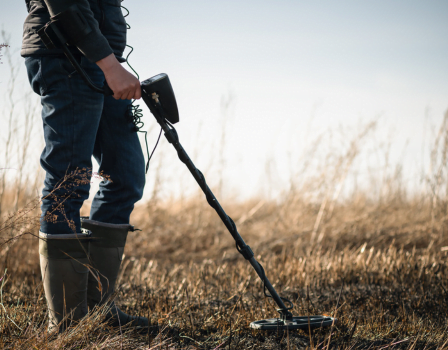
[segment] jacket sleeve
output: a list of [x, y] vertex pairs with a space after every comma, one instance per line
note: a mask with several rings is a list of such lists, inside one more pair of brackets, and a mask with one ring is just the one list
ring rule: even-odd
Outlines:
[[107, 40], [100, 31], [98, 23], [91, 10], [88, 0], [44, 0], [47, 6], [51, 16], [54, 16], [65, 10], [72, 5], [76, 4], [86, 19], [92, 29], [92, 31], [85, 38], [78, 42], [77, 47], [81, 52], [85, 56], [92, 62], [96, 62], [108, 56], [113, 52]]

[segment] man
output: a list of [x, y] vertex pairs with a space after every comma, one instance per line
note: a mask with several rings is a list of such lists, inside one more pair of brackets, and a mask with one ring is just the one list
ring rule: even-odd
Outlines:
[[[108, 302], [107, 317], [114, 326], [130, 324], [136, 327], [148, 327], [148, 319], [141, 317], [129, 316], [117, 308], [110, 298], [113, 293], [128, 231], [133, 228], [129, 224], [129, 217], [136, 201], [141, 199], [145, 181], [144, 159], [139, 141], [132, 124], [126, 121], [125, 114], [132, 99], [138, 99], [142, 96], [139, 80], [123, 68], [120, 63], [126, 62], [122, 56], [126, 43], [126, 24], [121, 11], [119, 0], [26, 0], [28, 15], [25, 21], [21, 54], [25, 59], [29, 80], [34, 91], [41, 96], [45, 147], [41, 156], [41, 164], [46, 173], [43, 192], [39, 248], [42, 277], [49, 311], [49, 329], [62, 331], [73, 321], [78, 321], [87, 314], [88, 310]], [[60, 49], [46, 49], [37, 32], [53, 17], [67, 10], [71, 6], [75, 6], [90, 28], [90, 32], [69, 48], [96, 85], [102, 86], [105, 79], [113, 92], [113, 97], [94, 92], [85, 84]], [[81, 220], [79, 211], [89, 192], [89, 181], [81, 180], [90, 174], [92, 154], [99, 163], [99, 170], [107, 176], [93, 200], [89, 219]]]

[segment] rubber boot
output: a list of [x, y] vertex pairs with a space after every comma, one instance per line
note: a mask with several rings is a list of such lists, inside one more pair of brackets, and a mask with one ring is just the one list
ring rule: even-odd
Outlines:
[[133, 229], [133, 226], [126, 224], [110, 224], [83, 218], [82, 217], [81, 222], [82, 228], [92, 231], [92, 238], [90, 246], [90, 260], [93, 268], [97, 270], [96, 277], [92, 274], [89, 274], [87, 297], [88, 308], [92, 309], [105, 303], [109, 303], [108, 310], [106, 316], [111, 326], [115, 327], [128, 325], [142, 331], [148, 331], [149, 323], [147, 318], [143, 317], [129, 315], [121, 311], [111, 299], [115, 290], [116, 282], [122, 259], [127, 236], [128, 232]]
[[43, 282], [49, 313], [49, 323], [48, 330], [52, 332], [55, 331], [61, 333], [75, 321], [82, 319], [88, 312], [86, 295], [87, 297], [88, 269], [89, 239], [90, 231], [77, 234], [55, 234], [51, 235], [39, 232], [39, 245], [40, 263]]

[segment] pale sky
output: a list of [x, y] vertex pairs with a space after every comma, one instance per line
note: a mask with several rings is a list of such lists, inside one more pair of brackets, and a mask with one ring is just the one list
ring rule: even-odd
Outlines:
[[[223, 123], [221, 98], [232, 94], [232, 108], [227, 112], [225, 160], [225, 174], [230, 190], [250, 195], [257, 193], [268, 158], [276, 159], [279, 182], [285, 181], [284, 173], [291, 167], [291, 158], [298, 160], [312, 140], [325, 130], [334, 129], [341, 125], [350, 128], [379, 116], [380, 137], [392, 138], [392, 153], [412, 171], [420, 171], [425, 130], [439, 124], [448, 106], [448, 0], [313, 1], [285, 0], [171, 1], [125, 0], [122, 4], [131, 10], [127, 20], [131, 27], [128, 33], [128, 43], [136, 49], [129, 59], [143, 80], [161, 72], [169, 74], [177, 97], [181, 121], [178, 128], [182, 144], [189, 152], [196, 155], [198, 168], [212, 168], [216, 162]], [[23, 19], [26, 15], [25, 1], [2, 1], [1, 24], [10, 35], [11, 52], [18, 57]], [[4, 63], [0, 68], [0, 105], [5, 97], [5, 82], [8, 76], [7, 67]], [[157, 131], [150, 113], [145, 109], [146, 127], [154, 126], [149, 138], [151, 149], [155, 141]], [[155, 157], [173, 153], [164, 141]], [[22, 80], [27, 80], [23, 69]]]

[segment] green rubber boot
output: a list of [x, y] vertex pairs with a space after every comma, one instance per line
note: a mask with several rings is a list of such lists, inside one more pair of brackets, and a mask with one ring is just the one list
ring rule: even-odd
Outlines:
[[82, 217], [81, 222], [82, 227], [92, 232], [92, 238], [90, 246], [90, 260], [93, 268], [97, 270], [98, 280], [93, 274], [89, 274], [87, 297], [88, 308], [92, 309], [105, 303], [109, 303], [108, 310], [106, 316], [111, 326], [115, 327], [128, 325], [142, 331], [148, 331], [149, 323], [147, 318], [143, 317], [128, 315], [120, 310], [111, 299], [114, 292], [119, 270], [121, 263], [128, 232], [133, 229], [133, 226], [126, 224], [110, 224], [83, 218]]
[[43, 282], [49, 313], [49, 323], [48, 330], [52, 332], [55, 331], [61, 333], [74, 322], [76, 322], [83, 318], [88, 312], [86, 295], [87, 297], [88, 269], [89, 239], [90, 232], [87, 231], [79, 234], [55, 234], [51, 235], [39, 232], [39, 245], [40, 263]]

